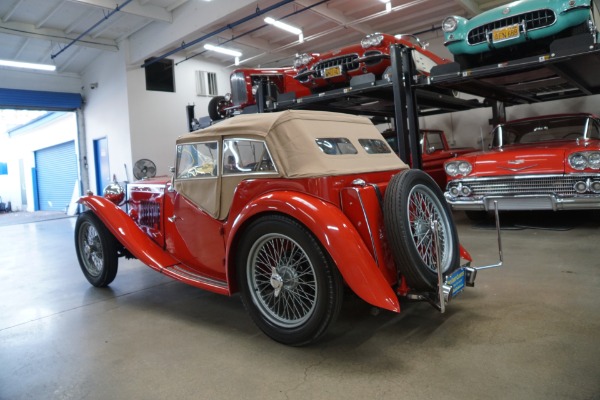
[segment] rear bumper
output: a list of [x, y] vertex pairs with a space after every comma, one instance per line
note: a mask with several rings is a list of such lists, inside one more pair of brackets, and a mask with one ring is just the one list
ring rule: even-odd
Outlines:
[[586, 195], [567, 197], [561, 197], [554, 195], [528, 195], [494, 196], [462, 197], [453, 197], [446, 191], [445, 196], [447, 201], [454, 210], [482, 210], [489, 211], [493, 210], [494, 202], [497, 201], [498, 209], [507, 211], [514, 210], [554, 210], [552, 211], [565, 210], [600, 209], [600, 194], [596, 195]]

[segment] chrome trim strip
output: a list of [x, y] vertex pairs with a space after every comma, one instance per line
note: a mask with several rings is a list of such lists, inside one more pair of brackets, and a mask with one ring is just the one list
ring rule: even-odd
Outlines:
[[178, 263], [176, 265], [165, 267], [164, 270], [167, 270], [176, 275], [185, 278], [209, 285], [216, 286], [224, 288], [227, 288], [227, 284], [226, 282], [207, 277], [194, 273], [182, 268]]

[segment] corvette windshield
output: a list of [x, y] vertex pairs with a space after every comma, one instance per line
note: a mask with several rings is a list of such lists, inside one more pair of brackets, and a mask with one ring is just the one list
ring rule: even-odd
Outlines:
[[597, 120], [584, 116], [576, 116], [574, 117], [565, 117], [545, 118], [527, 121], [509, 123], [497, 126], [493, 133], [493, 147], [499, 147], [516, 144], [523, 144], [565, 140], [588, 139], [600, 139], [600, 127]]

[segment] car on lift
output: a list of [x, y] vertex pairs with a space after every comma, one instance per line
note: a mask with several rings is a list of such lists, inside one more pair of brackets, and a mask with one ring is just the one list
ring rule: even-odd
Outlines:
[[415, 69], [419, 74], [429, 75], [431, 68], [439, 64], [449, 63], [450, 61], [438, 56], [427, 49], [427, 45], [422, 43], [415, 35], [393, 35], [381, 33], [373, 33], [362, 39], [360, 44], [356, 44], [318, 54], [314, 53], [306, 53], [298, 55], [294, 61], [294, 66], [297, 71], [296, 79], [315, 93], [339, 87], [347, 86], [353, 77], [368, 74], [373, 74], [378, 79], [391, 75], [390, 45], [397, 45], [415, 50], [411, 52]]
[[[435, 129], [420, 129], [419, 133], [422, 164], [422, 168], [426, 173], [430, 175], [442, 190], [446, 188], [447, 178], [443, 163], [450, 159], [460, 155], [476, 151], [478, 149], [465, 147], [457, 148], [450, 148], [444, 131]], [[387, 129], [381, 133], [395, 152], [399, 152], [397, 136], [396, 132], [392, 129]]]
[[514, 120], [497, 126], [491, 133], [491, 143], [487, 151], [466, 154], [445, 163], [448, 182], [445, 197], [453, 209], [466, 211], [471, 219], [482, 219], [496, 202], [498, 210], [549, 210], [600, 209], [600, 118], [591, 114], [559, 114]]
[[444, 19], [442, 23], [445, 39], [444, 44], [453, 55], [455, 60], [463, 68], [469, 68], [500, 63], [529, 56], [550, 54], [550, 43], [557, 39], [579, 34], [592, 34], [595, 42], [597, 35], [596, 23], [598, 23], [597, 13], [590, 0], [519, 0], [483, 12], [470, 19], [458, 16], [451, 16]]
[[257, 100], [257, 94], [260, 86], [264, 90], [265, 102], [268, 105], [277, 100], [278, 95], [282, 93], [294, 93], [296, 97], [302, 97], [311, 94], [310, 90], [293, 78], [296, 74], [296, 69], [287, 67], [289, 68], [240, 68], [233, 71], [230, 76], [231, 92], [225, 96], [216, 96], [211, 99], [208, 106], [208, 114], [212, 121], [220, 120], [247, 111], [249, 107], [256, 106]]
[[108, 186], [103, 196], [88, 194], [79, 200], [89, 209], [78, 216], [75, 228], [75, 247], [81, 269], [89, 282], [96, 287], [108, 286], [116, 276], [119, 256], [135, 257], [152, 268], [176, 280], [223, 295], [239, 294], [250, 315], [259, 328], [276, 341], [290, 345], [302, 345], [318, 340], [335, 319], [340, 309], [345, 285], [369, 305], [400, 313], [400, 297], [429, 301], [443, 312], [448, 301], [474, 282], [477, 268], [470, 266], [471, 256], [459, 245], [456, 228], [442, 192], [431, 178], [422, 171], [409, 169], [395, 154], [368, 118], [318, 111], [291, 110], [282, 112], [239, 115], [204, 129], [180, 136], [176, 144], [176, 163], [171, 177], [155, 178], [131, 183], [124, 188], [116, 182]]

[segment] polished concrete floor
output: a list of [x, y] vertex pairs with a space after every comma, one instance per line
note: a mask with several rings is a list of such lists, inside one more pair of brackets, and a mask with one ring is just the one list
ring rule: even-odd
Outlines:
[[[347, 296], [341, 316], [324, 340], [310, 347], [290, 348], [271, 341], [254, 326], [237, 296], [227, 298], [175, 282], [133, 260], [121, 262], [119, 273], [109, 289], [91, 288], [78, 268], [73, 242], [74, 218], [0, 226], [0, 399], [448, 399], [599, 399], [600, 391], [600, 223], [584, 214], [532, 214], [507, 217], [503, 234], [505, 267], [480, 272], [476, 287], [468, 289], [450, 304], [444, 315], [425, 303], [403, 303], [403, 313], [378, 312], [354, 297]], [[495, 262], [495, 233], [485, 225], [472, 225], [462, 214], [456, 214], [461, 240], [479, 264]]]

